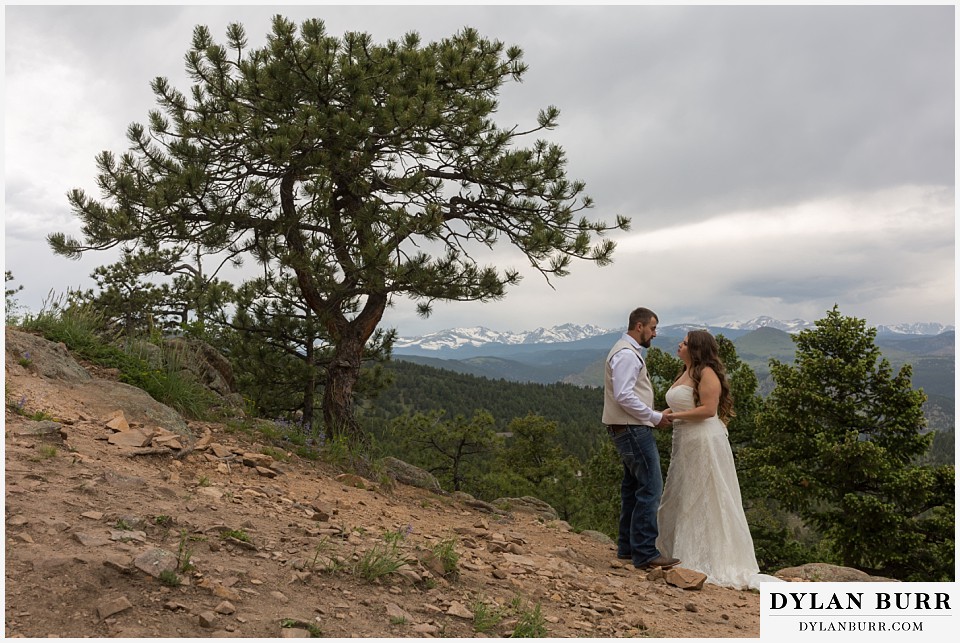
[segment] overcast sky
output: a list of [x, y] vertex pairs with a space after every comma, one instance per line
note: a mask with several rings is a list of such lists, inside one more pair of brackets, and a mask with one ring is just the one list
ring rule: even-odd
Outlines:
[[[450, 35], [465, 26], [522, 49], [529, 69], [523, 83], [505, 86], [496, 120], [502, 126], [534, 124], [539, 109], [555, 104], [561, 111], [559, 127], [545, 136], [567, 150], [569, 177], [584, 180], [596, 205], [589, 215], [612, 223], [617, 213], [632, 218], [632, 230], [611, 235], [618, 244], [611, 267], [574, 262], [570, 275], [548, 286], [540, 275], [524, 269], [525, 279], [497, 303], [437, 303], [432, 317], [420, 320], [409, 302], [397, 300], [382, 322], [407, 337], [456, 326], [482, 326], [501, 331], [520, 331], [569, 322], [621, 329], [631, 308], [643, 305], [658, 311], [662, 325], [684, 322], [720, 323], [768, 315], [783, 319], [820, 319], [833, 305], [874, 325], [924, 321], [955, 323], [955, 8], [944, 6], [316, 6], [70, 6], [5, 6], [5, 266], [25, 288], [18, 300], [35, 311], [49, 294], [90, 287], [92, 269], [117, 257], [93, 253], [76, 262], [52, 254], [44, 239], [52, 231], [80, 234], [64, 195], [77, 186], [96, 196], [94, 156], [102, 150], [124, 151], [127, 124], [143, 122], [156, 104], [148, 82], [164, 75], [183, 91], [189, 88], [182, 66], [195, 24], [206, 24], [222, 43], [228, 22], [243, 22], [252, 45], [260, 46], [276, 12], [296, 21], [319, 16], [332, 34], [363, 30], [382, 42], [416, 30], [427, 43]], [[525, 259], [506, 247], [478, 258], [482, 263], [525, 268]]]

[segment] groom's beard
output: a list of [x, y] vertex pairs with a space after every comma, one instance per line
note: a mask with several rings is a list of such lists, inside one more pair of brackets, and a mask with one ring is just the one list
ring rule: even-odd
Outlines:
[[650, 348], [651, 346], [651, 341], [653, 341], [649, 339], [642, 342], [640, 342], [640, 346], [644, 348]]

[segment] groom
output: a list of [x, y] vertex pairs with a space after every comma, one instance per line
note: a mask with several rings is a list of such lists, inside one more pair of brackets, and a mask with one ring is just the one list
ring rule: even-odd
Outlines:
[[631, 559], [635, 567], [642, 569], [657, 567], [669, 568], [678, 564], [680, 559], [663, 557], [655, 545], [658, 534], [657, 515], [663, 487], [659, 456], [654, 436], [654, 427], [664, 427], [671, 423], [669, 409], [661, 413], [653, 409], [654, 393], [641, 349], [650, 347], [651, 340], [656, 336], [658, 317], [651, 310], [640, 307], [630, 313], [627, 332], [614, 344], [606, 359], [602, 420], [620, 455], [624, 470], [621, 488], [621, 508], [617, 549], [618, 559]]

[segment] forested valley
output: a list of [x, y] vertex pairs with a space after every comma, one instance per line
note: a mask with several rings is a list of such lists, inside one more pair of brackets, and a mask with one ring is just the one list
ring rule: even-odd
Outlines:
[[559, 383], [549, 384], [531, 384], [484, 378], [399, 360], [388, 362], [385, 369], [392, 379], [392, 383], [372, 399], [364, 403], [361, 413], [366, 425], [373, 434], [382, 440], [392, 419], [417, 412], [442, 411], [449, 420], [459, 416], [468, 418], [478, 411], [488, 411], [493, 418], [495, 432], [507, 432], [511, 420], [529, 415], [539, 416], [557, 425], [556, 441], [563, 451], [582, 460], [587, 459], [605, 433], [599, 421], [602, 405], [602, 389]]

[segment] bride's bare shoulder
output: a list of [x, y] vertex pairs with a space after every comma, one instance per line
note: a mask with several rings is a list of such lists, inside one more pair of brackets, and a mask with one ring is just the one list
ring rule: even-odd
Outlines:
[[709, 366], [704, 366], [700, 374], [701, 382], [705, 379], [713, 379], [719, 381], [719, 376], [713, 368]]

